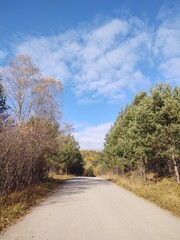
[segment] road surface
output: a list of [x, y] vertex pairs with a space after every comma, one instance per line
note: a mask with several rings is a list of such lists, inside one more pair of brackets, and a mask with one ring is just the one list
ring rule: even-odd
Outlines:
[[19, 222], [6, 230], [6, 232], [0, 235], [0, 240], [180, 240], [180, 220], [167, 212], [144, 200], [106, 180], [95, 178], [89, 178], [82, 177], [69, 180], [55, 192], [52, 196], [36, 207]]

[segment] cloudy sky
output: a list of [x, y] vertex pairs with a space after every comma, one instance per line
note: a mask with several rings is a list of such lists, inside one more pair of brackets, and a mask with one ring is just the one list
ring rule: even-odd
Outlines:
[[148, 90], [159, 82], [165, 82], [174, 85], [180, 86], [180, 0], [73, 0], [33, 0], [29, 1], [19, 0], [0, 0], [0, 68], [4, 67], [9, 59], [20, 53], [29, 54], [33, 60], [40, 68], [44, 74], [53, 76], [63, 81], [64, 85], [64, 120], [73, 124], [76, 138], [79, 142], [82, 149], [102, 149], [105, 135], [117, 116], [119, 110], [131, 102], [135, 95], [143, 90]]

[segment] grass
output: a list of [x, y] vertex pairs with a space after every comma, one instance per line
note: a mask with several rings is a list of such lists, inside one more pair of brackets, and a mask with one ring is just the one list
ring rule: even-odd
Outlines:
[[112, 176], [107, 176], [105, 177], [111, 180], [111, 181], [124, 188], [134, 193], [139, 196], [151, 201], [160, 207], [171, 212], [172, 214], [177, 216], [180, 217], [180, 184], [177, 184], [174, 179], [169, 179], [165, 178], [156, 182], [150, 181], [146, 183], [146, 184], [136, 177], [132, 176], [129, 177], [125, 176], [122, 177], [118, 176], [110, 175]]
[[49, 178], [57, 179], [61, 180], [65, 180], [70, 179], [76, 176], [72, 175], [61, 175], [54, 173], [49, 173]]
[[36, 205], [46, 197], [57, 187], [61, 184], [62, 184], [65, 179], [72, 177], [73, 176], [61, 176], [57, 175], [45, 180], [44, 182], [30, 186], [26, 188], [23, 190], [14, 192], [7, 196], [0, 196], [0, 231], [1, 231], [16, 220], [21, 216], [28, 212], [28, 210], [32, 207]]

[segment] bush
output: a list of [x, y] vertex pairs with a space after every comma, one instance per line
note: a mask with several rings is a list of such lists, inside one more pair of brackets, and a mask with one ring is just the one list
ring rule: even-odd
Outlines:
[[3, 130], [0, 134], [0, 143], [1, 141], [0, 150], [0, 190], [2, 195], [7, 195], [13, 191], [22, 189], [26, 186], [40, 181], [46, 176], [47, 172], [47, 166], [45, 158], [47, 153], [51, 151], [52, 144], [51, 141], [52, 140], [46, 123], [37, 123], [35, 124], [30, 124], [23, 127], [17, 127], [10, 126]]

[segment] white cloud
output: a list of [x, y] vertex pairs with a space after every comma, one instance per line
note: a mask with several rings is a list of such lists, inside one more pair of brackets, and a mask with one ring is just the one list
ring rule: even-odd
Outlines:
[[161, 25], [158, 30], [157, 32], [156, 41], [156, 46], [155, 51], [156, 49], [156, 54], [166, 59], [167, 58], [173, 57], [179, 55], [180, 55], [180, 49], [179, 45], [180, 37], [180, 28], [178, 25], [177, 27], [172, 25], [172, 27], [169, 27], [165, 25]]
[[162, 9], [160, 13], [160, 21], [161, 21], [158, 28], [157, 29], [155, 37], [154, 49], [155, 55], [159, 64], [159, 69], [164, 77], [165, 81], [178, 84], [180, 83], [180, 23], [180, 13], [175, 11], [180, 8], [177, 7], [177, 9], [172, 9], [162, 8]]
[[19, 42], [14, 49], [16, 53], [28, 53], [40, 67], [45, 74], [54, 76], [60, 79], [64, 82], [70, 81], [74, 92], [80, 103], [98, 102], [105, 99], [110, 102], [117, 101], [130, 94], [135, 94], [142, 90], [146, 90], [150, 85], [150, 78], [151, 72], [161, 72], [161, 81], [169, 81], [177, 83], [180, 78], [179, 69], [180, 49], [179, 45], [180, 39], [180, 16], [177, 12], [174, 16], [171, 10], [167, 17], [165, 13], [168, 12], [163, 8], [158, 18], [154, 21], [156, 26], [155, 30], [137, 17], [131, 17], [125, 20], [118, 18], [112, 19], [98, 25], [85, 26], [67, 31], [58, 35], [35, 37], [26, 37]]
[[38, 64], [45, 74], [52, 75], [64, 81], [72, 81], [74, 91], [81, 103], [85, 103], [99, 101], [104, 98], [111, 102], [119, 99], [119, 96], [123, 97], [125, 92], [132, 90], [136, 92], [145, 87], [148, 83], [148, 79], [138, 65], [143, 61], [148, 58], [150, 39], [149, 35], [141, 21], [136, 18], [132, 18], [128, 21], [120, 19], [112, 19], [98, 26], [94, 26], [89, 29], [80, 29], [68, 31], [63, 34], [47, 37], [27, 37], [19, 42], [19, 43], [15, 49], [16, 53], [26, 53], [30, 55], [34, 61]]
[[169, 83], [173, 82], [177, 84], [180, 83], [180, 57], [176, 57], [178, 58], [171, 58], [167, 60], [163, 63], [160, 65], [162, 66], [160, 66], [164, 76]]
[[68, 78], [69, 74], [69, 70], [66, 64], [63, 60], [63, 56], [66, 54], [62, 51], [66, 49], [61, 48], [58, 42], [59, 39], [55, 37], [42, 37], [38, 38], [34, 37], [29, 37], [24, 41], [22, 42], [17, 46], [16, 51], [19, 55], [19, 53], [28, 54], [34, 61], [42, 70], [45, 74], [49, 75], [53, 75], [53, 76], [62, 80]]
[[81, 150], [101, 150], [103, 149], [104, 139], [106, 134], [112, 125], [114, 123], [110, 122], [108, 122], [103, 124], [95, 126], [87, 126], [85, 125], [82, 129], [82, 124], [80, 130], [74, 133], [75, 138], [80, 144]]
[[[93, 91], [97, 98], [103, 96], [110, 100], [117, 98], [115, 97], [121, 95], [125, 88], [127, 91], [131, 85], [133, 89], [139, 90], [140, 86], [144, 86], [148, 83], [148, 79], [146, 78], [141, 70], [137, 70], [137, 66], [142, 60], [143, 55], [143, 62], [148, 49], [149, 40], [148, 33], [144, 32], [139, 32], [132, 36], [128, 37], [127, 34], [130, 34], [131, 30], [131, 24], [124, 22], [120, 21], [121, 25], [124, 23], [124, 28], [123, 32], [119, 26], [119, 31], [114, 31], [112, 35], [109, 36], [106, 31], [103, 30], [101, 34], [101, 45], [99, 45], [99, 41], [97, 41], [97, 37], [93, 30], [90, 34], [92, 38], [85, 42], [85, 46], [81, 50], [79, 60], [79, 68], [74, 78], [76, 82], [75, 93], [82, 99], [82, 93], [90, 94], [94, 96]], [[90, 45], [97, 50], [92, 51], [93, 55], [87, 55], [87, 47], [85, 47]], [[133, 77], [140, 73], [141, 78], [138, 80]], [[143, 83], [139, 86], [139, 80]], [[99, 27], [99, 29], [94, 31], [101, 32]], [[106, 27], [102, 26], [101, 28], [103, 29]], [[107, 40], [102, 40], [107, 38]]]
[[7, 52], [2, 50], [0, 50], [0, 60], [4, 59], [7, 55]]
[[[3, 61], [6, 57], [7, 56], [7, 52], [3, 50], [0, 50], [0, 63], [3, 62]], [[5, 66], [1, 66], [0, 64], [0, 73], [3, 71], [4, 67]]]

